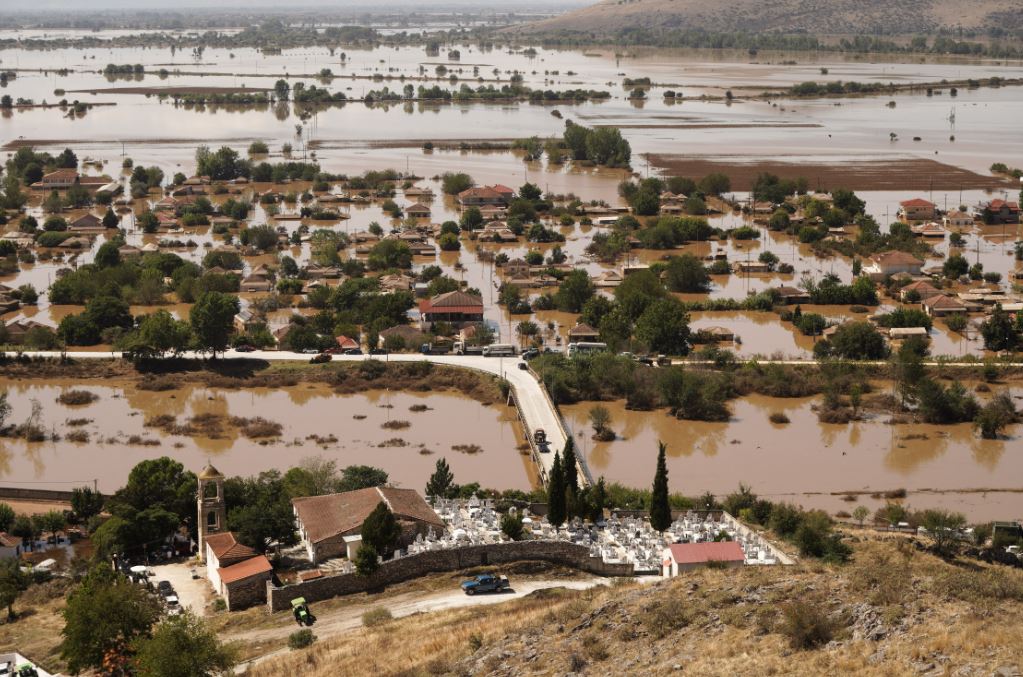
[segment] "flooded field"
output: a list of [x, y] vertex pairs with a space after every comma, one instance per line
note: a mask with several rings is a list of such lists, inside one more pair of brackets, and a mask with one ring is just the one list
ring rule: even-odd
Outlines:
[[[1023, 461], [1018, 442], [1019, 425], [1008, 431], [1010, 437], [998, 440], [982, 440], [970, 425], [887, 425], [885, 414], [871, 415], [865, 420], [842, 425], [820, 423], [812, 408], [815, 398], [783, 399], [752, 395], [730, 403], [732, 417], [728, 424], [677, 420], [664, 412], [628, 412], [622, 402], [606, 403], [618, 440], [604, 443], [592, 441], [588, 413], [592, 403], [561, 407], [593, 474], [631, 486], [648, 486], [653, 477], [659, 440], [668, 444], [668, 469], [672, 490], [695, 495], [707, 490], [719, 496], [734, 491], [740, 482], [750, 485], [759, 495], [838, 512], [863, 504], [875, 508], [884, 502], [872, 493], [904, 489], [910, 493], [907, 502], [918, 509], [938, 505], [962, 511], [976, 521], [1023, 513]], [[783, 412], [791, 423], [777, 425], [768, 420], [770, 413]], [[845, 501], [832, 492], [862, 492], [855, 503]], [[1018, 387], [1012, 392], [1018, 400], [1023, 393]]]
[[[457, 393], [413, 393], [378, 391], [339, 396], [320, 383], [270, 389], [227, 390], [186, 385], [168, 392], [143, 391], [130, 384], [96, 386], [65, 382], [28, 383], [0, 380], [12, 409], [8, 422], [20, 423], [32, 416], [35, 401], [40, 405], [38, 425], [61, 440], [32, 443], [0, 437], [0, 484], [60, 489], [89, 484], [96, 478], [100, 491], [112, 491], [123, 485], [131, 468], [141, 460], [170, 455], [195, 472], [209, 460], [227, 475], [252, 475], [269, 468], [285, 471], [304, 457], [318, 455], [337, 462], [339, 467], [356, 464], [371, 465], [386, 470], [395, 485], [421, 490], [440, 456], [446, 458], [458, 481], [502, 488], [528, 489], [536, 479], [531, 461], [514, 449], [523, 439], [514, 408], [483, 405]], [[184, 435], [172, 429], [151, 426], [157, 416], [172, 416], [182, 426], [195, 417], [214, 417], [219, 421], [206, 434]], [[251, 438], [229, 421], [230, 417], [262, 417], [283, 427], [280, 436]], [[56, 401], [60, 394], [72, 390], [86, 390], [100, 398], [88, 405], [65, 405]], [[478, 446], [479, 450], [458, 451], [451, 447]]]

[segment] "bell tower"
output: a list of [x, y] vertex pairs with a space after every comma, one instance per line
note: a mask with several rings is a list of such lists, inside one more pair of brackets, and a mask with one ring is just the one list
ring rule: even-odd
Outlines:
[[223, 490], [223, 486], [225, 478], [218, 470], [208, 463], [198, 476], [198, 522], [198, 554], [201, 561], [205, 561], [207, 536], [226, 530], [226, 507]]

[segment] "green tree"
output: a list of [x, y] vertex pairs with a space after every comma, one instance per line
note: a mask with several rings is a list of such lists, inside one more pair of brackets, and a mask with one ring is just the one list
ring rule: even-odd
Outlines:
[[969, 262], [960, 254], [951, 254], [945, 261], [942, 268], [945, 277], [951, 279], [957, 279], [963, 275], [967, 274], [969, 270]]
[[659, 532], [664, 532], [672, 524], [671, 510], [669, 501], [668, 472], [666, 465], [666, 446], [663, 442], [659, 442], [657, 463], [651, 496], [650, 513], [650, 523], [652, 528]]
[[342, 471], [342, 476], [338, 488], [339, 492], [353, 491], [359, 489], [386, 485], [388, 481], [388, 474], [382, 470], [371, 466], [361, 465], [346, 466]]
[[665, 281], [669, 290], [676, 292], [691, 293], [698, 293], [706, 291], [710, 285], [710, 278], [702, 261], [692, 254], [684, 254], [681, 256], [672, 258], [665, 269]]
[[260, 552], [265, 552], [274, 541], [280, 546], [288, 546], [297, 543], [294, 513], [286, 485], [278, 470], [270, 470], [249, 478], [231, 478], [225, 485], [225, 500], [230, 507], [227, 517], [228, 528], [235, 532], [240, 542]]
[[373, 548], [377, 553], [381, 553], [387, 556], [394, 550], [402, 534], [401, 529], [392, 511], [385, 502], [381, 501], [367, 517], [361, 528], [361, 537], [363, 542]]
[[857, 521], [860, 526], [862, 526], [870, 513], [869, 509], [866, 507], [861, 505], [854, 509], [852, 514], [853, 518]]
[[1008, 313], [1002, 308], [1001, 304], [996, 304], [990, 316], [981, 325], [980, 330], [985, 342], [985, 348], [995, 352], [1016, 350], [1021, 341], [1020, 333]]
[[103, 496], [92, 488], [87, 486], [77, 487], [73, 489], [70, 503], [72, 511], [76, 520], [81, 523], [86, 523], [92, 517], [99, 514], [102, 511], [104, 500]]
[[567, 517], [566, 494], [567, 485], [560, 452], [556, 452], [548, 478], [547, 487], [547, 521], [556, 527], [560, 527], [565, 521]]
[[120, 219], [114, 211], [110, 208], [108, 208], [102, 219], [102, 224], [105, 228], [110, 229], [117, 228], [120, 222]]
[[689, 316], [680, 302], [673, 298], [654, 300], [637, 320], [635, 329], [636, 337], [655, 352], [674, 355], [684, 355], [688, 353], [689, 327]]
[[161, 309], [140, 319], [138, 329], [135, 335], [136, 343], [131, 348], [159, 355], [169, 352], [176, 354], [189, 349], [192, 339], [192, 328], [188, 322], [176, 319], [167, 311]]
[[883, 337], [871, 323], [863, 321], [841, 323], [830, 340], [835, 355], [847, 359], [872, 360], [885, 359], [888, 354], [888, 348]]
[[657, 276], [648, 269], [635, 272], [624, 278], [621, 284], [616, 287], [614, 292], [615, 298], [627, 317], [633, 322], [640, 317], [647, 306], [655, 300], [666, 297], [667, 293]]
[[164, 510], [176, 516], [180, 522], [192, 523], [195, 517], [197, 480], [195, 474], [186, 470], [180, 462], [165, 456], [158, 458], [141, 461], [132, 468], [126, 484], [113, 495], [108, 502], [108, 508], [112, 514], [127, 518], [146, 510], [156, 508]]
[[501, 522], [501, 528], [503, 533], [512, 541], [518, 541], [522, 540], [523, 534], [523, 525], [521, 515], [508, 513], [503, 516]]
[[575, 451], [574, 441], [572, 437], [567, 438], [562, 457], [562, 466], [564, 477], [565, 489], [572, 495], [578, 494], [579, 489], [578, 470], [578, 463]]
[[63, 615], [65, 624], [61, 634], [60, 654], [73, 674], [88, 670], [100, 670], [107, 655], [123, 655], [135, 640], [147, 636], [160, 615], [160, 608], [156, 598], [142, 587], [133, 583], [104, 564], [93, 567], [80, 584], [69, 593]]
[[31, 579], [28, 573], [22, 571], [20, 559], [12, 557], [0, 559], [0, 605], [7, 608], [7, 619], [9, 623], [15, 621], [14, 605], [18, 598], [28, 587]]
[[93, 262], [100, 268], [111, 268], [120, 265], [121, 261], [118, 245], [116, 242], [105, 242], [97, 251]]
[[377, 551], [370, 545], [363, 543], [357, 550], [354, 562], [356, 569], [356, 573], [360, 576], [368, 576], [375, 572], [379, 567]]
[[234, 328], [234, 317], [239, 311], [239, 303], [238, 298], [232, 295], [213, 291], [203, 292], [190, 311], [190, 322], [200, 350], [212, 352], [215, 356], [217, 352], [222, 352], [228, 347], [231, 334]]
[[994, 396], [977, 414], [974, 423], [984, 439], [996, 439], [1002, 430], [1019, 419], [1018, 413], [1011, 397], [1008, 393], [1003, 392]]
[[483, 224], [484, 221], [482, 213], [477, 207], [470, 207], [465, 210], [460, 218], [460, 227], [462, 230], [471, 231], [480, 228]]
[[367, 262], [370, 269], [375, 270], [385, 270], [391, 268], [397, 268], [406, 269], [411, 267], [412, 253], [408, 244], [399, 240], [386, 239], [378, 242], [371, 248]]
[[920, 520], [921, 524], [928, 532], [934, 542], [935, 548], [940, 554], [947, 555], [953, 554], [956, 545], [960, 539], [960, 532], [966, 525], [966, 520], [963, 514], [940, 509], [930, 509], [924, 511]]
[[150, 637], [139, 636], [134, 643], [134, 666], [138, 677], [210, 677], [227, 673], [234, 665], [234, 653], [222, 644], [213, 630], [200, 618], [187, 611], [179, 616], [169, 618], [158, 624]]
[[57, 533], [63, 530], [66, 526], [66, 517], [63, 511], [56, 510], [52, 510], [45, 513], [35, 515], [33, 519], [41, 532], [52, 534], [56, 543]]
[[[0, 531], [5, 532], [9, 532], [16, 518], [16, 514], [13, 508], [6, 502], [0, 502]], [[2, 421], [0, 421], [0, 426], [2, 426]], [[4, 403], [6, 406], [6, 402], [4, 399]]]
[[586, 271], [582, 269], [577, 269], [570, 272], [562, 281], [554, 297], [555, 304], [559, 310], [566, 312], [580, 313], [585, 303], [595, 294], [595, 288]]
[[472, 187], [474, 184], [472, 177], [464, 173], [458, 173], [446, 172], [441, 177], [443, 193], [450, 195], [455, 195]]
[[447, 498], [451, 497], [452, 490], [455, 488], [454, 481], [454, 477], [445, 458], [441, 458], [436, 463], [435, 470], [429, 479], [426, 485], [425, 492], [426, 496], [430, 497], [434, 496]]
[[603, 317], [598, 327], [601, 340], [606, 343], [610, 349], [617, 351], [627, 344], [632, 335], [632, 323], [622, 308], [616, 305], [607, 315]]

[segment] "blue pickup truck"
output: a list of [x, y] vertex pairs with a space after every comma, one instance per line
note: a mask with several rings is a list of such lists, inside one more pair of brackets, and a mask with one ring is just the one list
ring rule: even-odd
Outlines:
[[497, 576], [490, 574], [481, 574], [472, 579], [462, 582], [461, 586], [466, 595], [472, 595], [480, 593], [500, 592], [509, 588], [509, 582], [506, 576]]

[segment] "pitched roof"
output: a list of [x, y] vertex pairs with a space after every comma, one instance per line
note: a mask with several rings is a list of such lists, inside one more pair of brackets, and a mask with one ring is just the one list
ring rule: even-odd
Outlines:
[[21, 546], [24, 541], [19, 537], [13, 536], [5, 532], [0, 532], [0, 546], [11, 548]]
[[923, 265], [922, 261], [913, 255], [900, 251], [890, 251], [882, 254], [876, 255], [873, 258], [875, 262], [888, 265], [902, 264], [909, 265]]
[[264, 574], [272, 571], [272, 566], [268, 559], [263, 555], [259, 555], [233, 565], [219, 569], [219, 577], [222, 584], [226, 585], [258, 575]]
[[233, 532], [223, 532], [207, 536], [205, 540], [207, 545], [221, 564], [229, 566], [234, 563], [255, 557], [257, 553], [253, 549], [237, 542]]
[[943, 294], [938, 294], [922, 300], [922, 304], [933, 309], [966, 309], [966, 307], [961, 301]]
[[736, 541], [725, 541], [721, 542], [712, 542], [673, 544], [669, 546], [672, 558], [679, 564], [703, 564], [713, 561], [731, 562], [736, 561], [745, 562], [745, 556], [741, 546]]
[[438, 295], [429, 300], [425, 300], [420, 303], [420, 311], [424, 313], [430, 312], [447, 313], [483, 313], [483, 303], [481, 297], [473, 295], [463, 291], [457, 290]]
[[585, 323], [579, 322], [569, 330], [569, 336], [594, 336], [599, 335], [599, 332], [591, 326]]
[[42, 177], [44, 181], [48, 179], [53, 180], [73, 180], [79, 177], [77, 169], [66, 168], [62, 168], [46, 174]]
[[935, 207], [934, 203], [921, 198], [912, 199], [900, 202], [900, 205], [904, 207]]
[[295, 510], [309, 541], [316, 544], [328, 538], [354, 531], [360, 530], [364, 521], [380, 502], [386, 502], [397, 518], [412, 519], [443, 527], [443, 522], [421, 496], [414, 490], [389, 487], [374, 487], [342, 493], [292, 499]]
[[1019, 205], [1015, 202], [1008, 202], [1002, 199], [994, 199], [988, 205], [990, 209], [999, 210], [1004, 206], [1010, 211], [1019, 211]]

